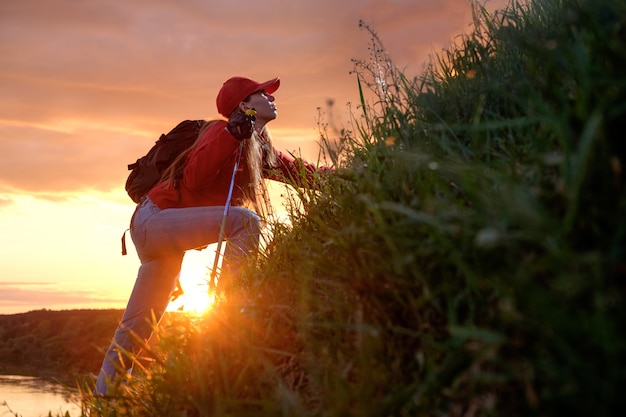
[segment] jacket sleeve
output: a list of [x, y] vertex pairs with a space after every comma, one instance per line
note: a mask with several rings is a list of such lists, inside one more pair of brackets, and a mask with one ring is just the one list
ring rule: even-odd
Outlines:
[[205, 132], [194, 150], [190, 153], [183, 176], [186, 187], [192, 190], [199, 189], [204, 187], [220, 174], [223, 169], [227, 169], [232, 170], [237, 150], [240, 144], [225, 128], [227, 122], [223, 121], [218, 121]]
[[266, 167], [264, 170], [264, 177], [273, 180], [278, 181], [301, 188], [315, 188], [316, 182], [316, 174], [331, 173], [333, 169], [326, 167], [318, 167], [300, 158], [294, 158], [272, 148], [271, 151], [276, 153], [277, 161], [276, 166], [272, 167]]

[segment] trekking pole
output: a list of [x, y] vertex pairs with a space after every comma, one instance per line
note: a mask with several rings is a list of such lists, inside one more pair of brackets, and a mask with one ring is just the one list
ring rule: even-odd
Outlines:
[[[209, 285], [209, 290], [215, 289], [216, 285], [215, 281], [216, 277], [218, 264], [221, 253], [221, 247], [223, 242], [225, 229], [226, 219], [228, 214], [233, 192], [236, 173], [239, 165], [243, 148], [243, 139], [239, 146], [235, 163], [233, 169], [229, 189], [221, 223], [213, 266], [211, 273]], [[246, 115], [253, 116], [257, 112], [253, 110], [246, 110]]]
[[239, 147], [235, 164], [233, 170], [229, 189], [227, 199], [225, 205], [218, 238], [217, 247], [210, 279], [210, 284], [209, 288], [214, 290], [215, 286], [215, 281], [219, 259], [221, 252], [221, 248], [224, 236], [226, 220], [228, 214], [231, 201], [234, 184], [235, 177], [241, 157], [243, 145], [243, 140]]

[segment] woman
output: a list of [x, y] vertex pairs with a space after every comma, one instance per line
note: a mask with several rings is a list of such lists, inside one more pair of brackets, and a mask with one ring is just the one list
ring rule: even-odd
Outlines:
[[[263, 177], [298, 183], [303, 186], [317, 169], [312, 165], [292, 158], [274, 149], [266, 125], [278, 116], [273, 94], [279, 87], [281, 81], [277, 78], [261, 83], [244, 77], [233, 77], [225, 82], [219, 92], [216, 101], [218, 112], [227, 119], [206, 124], [192, 148], [174, 162], [161, 182], [151, 189], [138, 206], [131, 221], [131, 236], [141, 263], [136, 281], [125, 312], [104, 359], [96, 384], [95, 395], [105, 395], [108, 385], [120, 369], [130, 368], [123, 361], [124, 352], [137, 353], [141, 347], [139, 342], [148, 340], [152, 332], [154, 320], [160, 320], [168, 304], [171, 294], [174, 289], [185, 251], [204, 247], [218, 240], [234, 169], [242, 145], [241, 159], [236, 172], [230, 207], [226, 219], [224, 232], [227, 241], [220, 278], [221, 285], [231, 277], [236, 277], [241, 263], [257, 251], [261, 229], [261, 217], [270, 209]], [[182, 178], [176, 173], [182, 171]]]

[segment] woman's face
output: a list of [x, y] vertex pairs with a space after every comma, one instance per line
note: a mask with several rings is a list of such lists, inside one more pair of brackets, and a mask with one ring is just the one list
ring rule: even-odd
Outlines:
[[277, 116], [277, 111], [275, 103], [274, 104], [275, 97], [269, 94], [264, 91], [259, 91], [259, 92], [252, 94], [246, 104], [248, 108], [253, 108], [256, 112], [256, 118], [258, 122], [263, 122], [265, 123], [271, 120], [274, 120]]

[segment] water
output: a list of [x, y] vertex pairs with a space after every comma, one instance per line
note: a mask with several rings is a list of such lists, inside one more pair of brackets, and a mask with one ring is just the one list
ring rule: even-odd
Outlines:
[[75, 417], [80, 416], [80, 408], [76, 402], [72, 402], [71, 393], [68, 389], [58, 384], [33, 377], [0, 375], [0, 417], [13, 417], [16, 413], [20, 417], [47, 417], [50, 411], [53, 417], [63, 415], [67, 410], [71, 417]]

